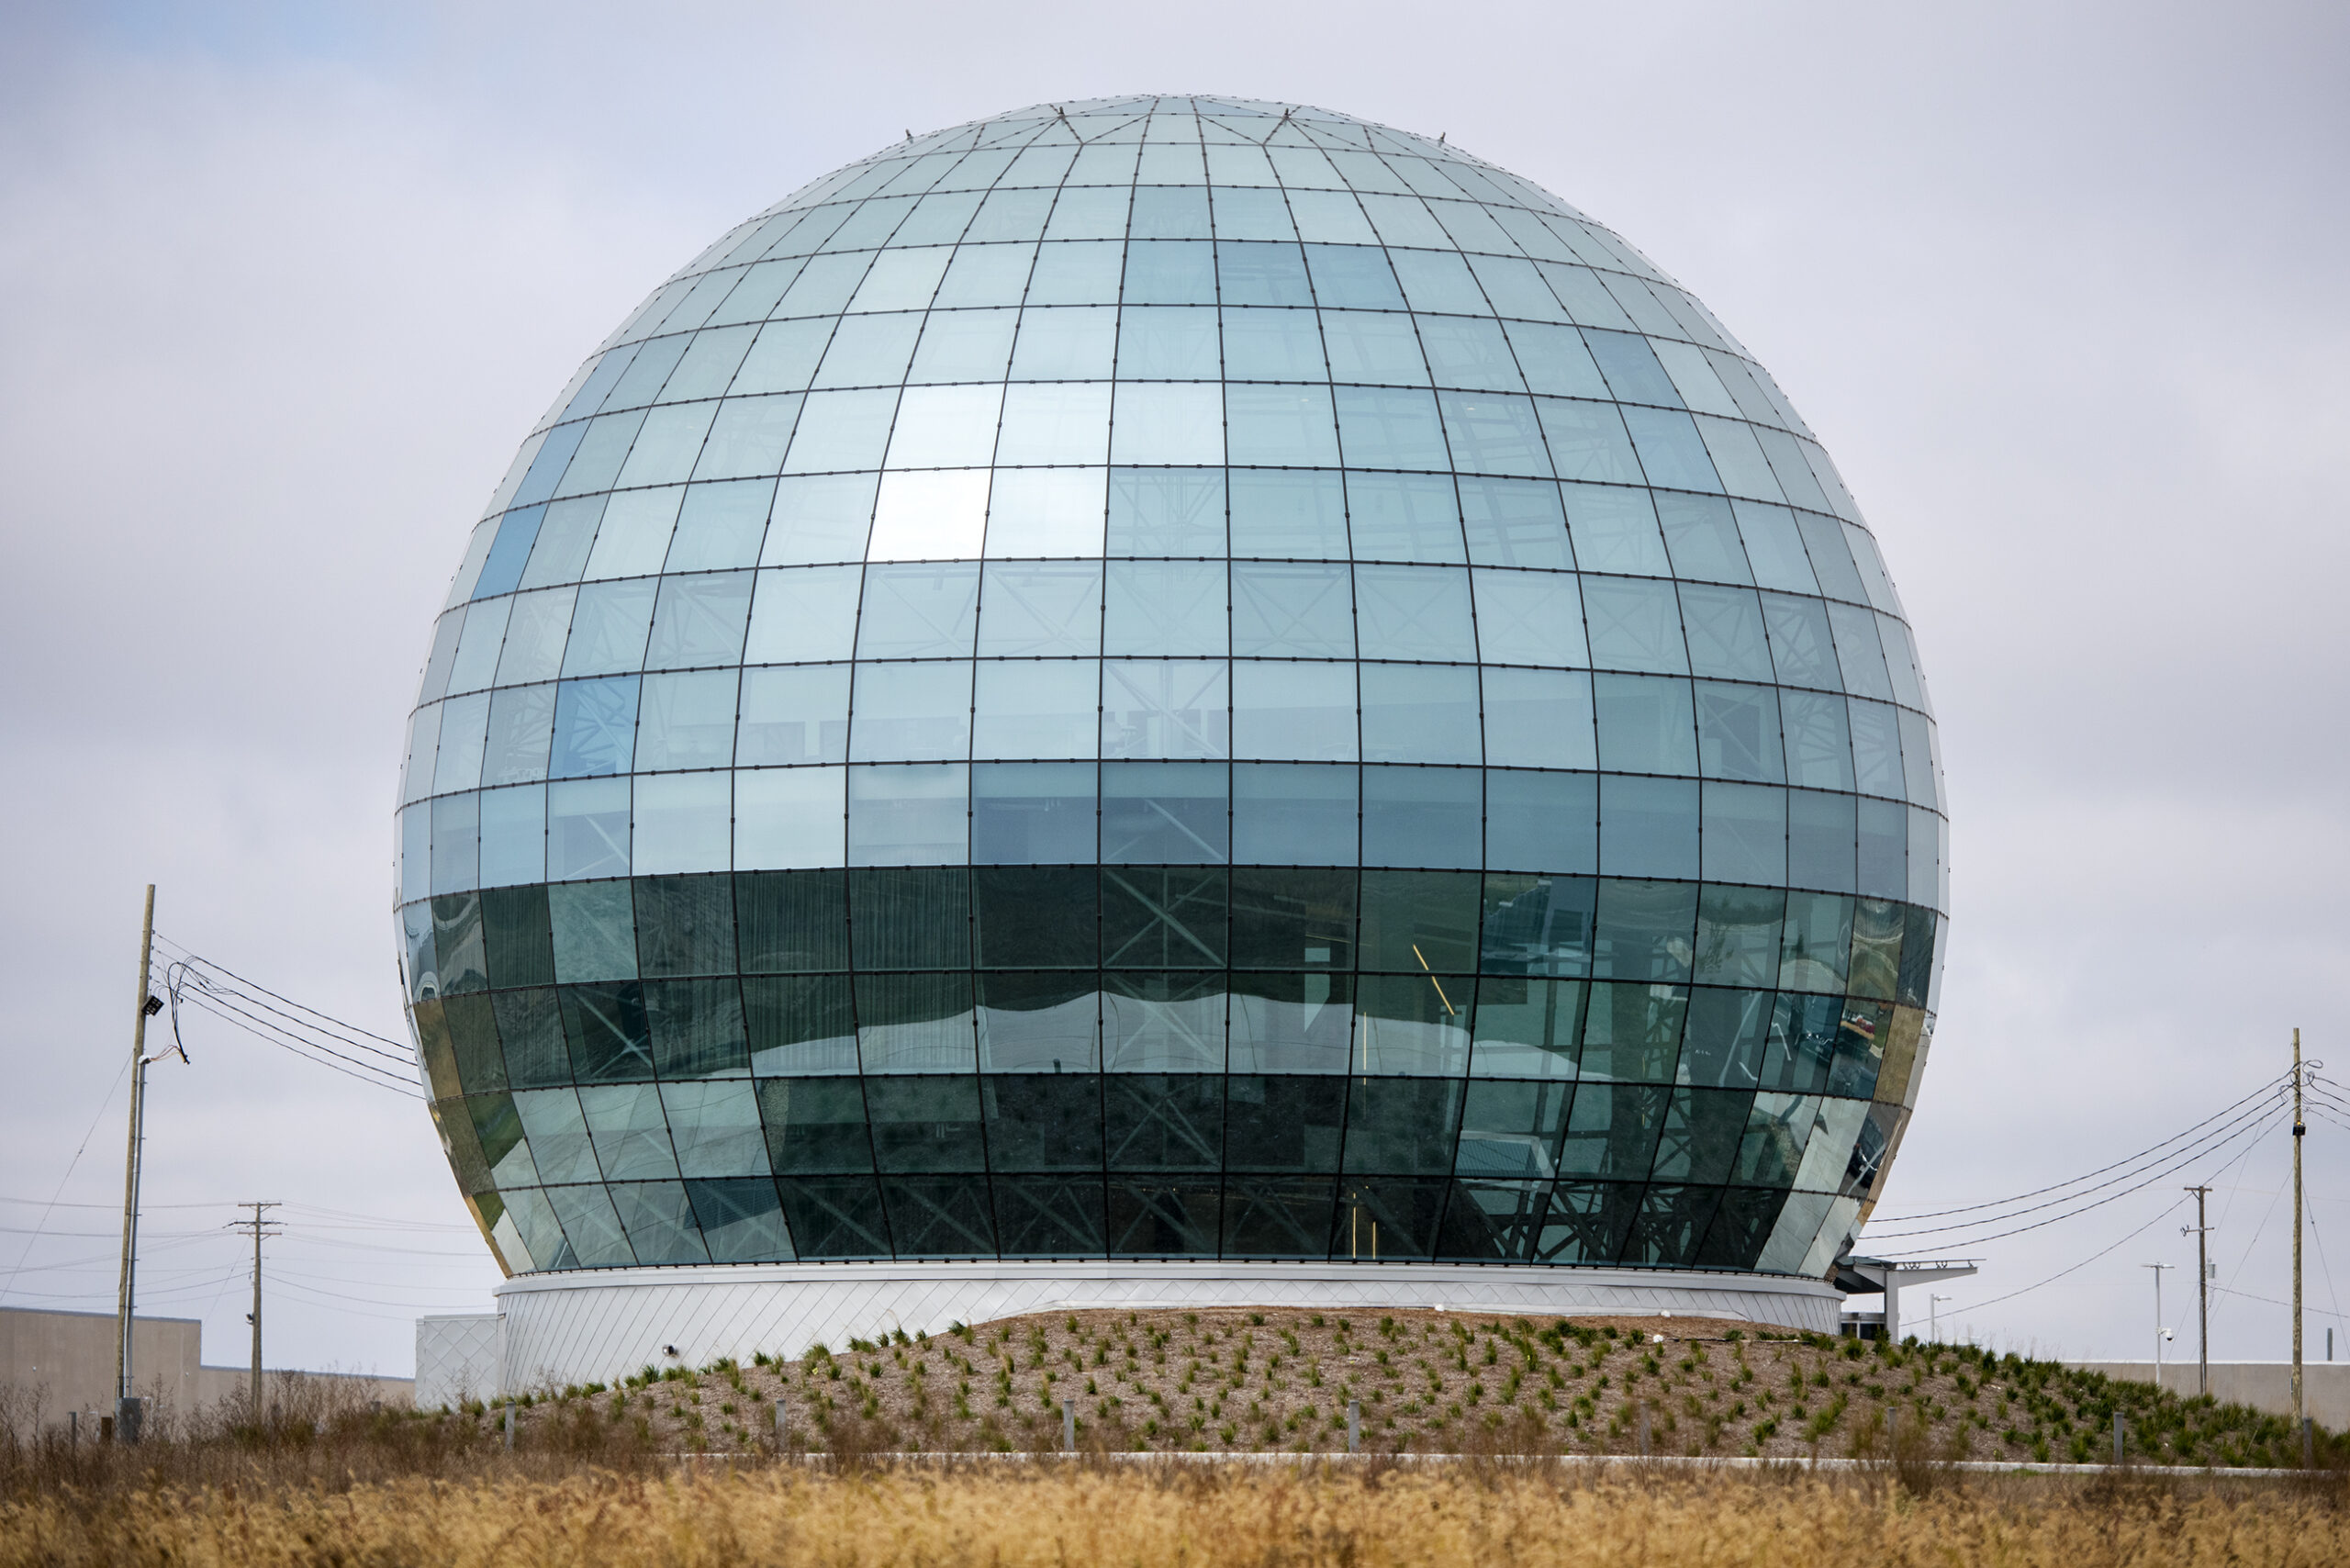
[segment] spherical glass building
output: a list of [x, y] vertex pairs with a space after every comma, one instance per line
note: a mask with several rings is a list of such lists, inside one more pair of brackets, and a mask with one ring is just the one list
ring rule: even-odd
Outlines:
[[1900, 1137], [1930, 1036], [1947, 858], [1935, 736], [1909, 630], [1872, 536], [1826, 454], [1773, 380], [1699, 304], [1625, 241], [1530, 184], [1440, 142], [1303, 106], [1145, 96], [1040, 106], [917, 138], [840, 171], [727, 233], [632, 313], [557, 397], [476, 527], [433, 639], [411, 728], [397, 830], [404, 975], [435, 1116], [463, 1191], [509, 1273], [509, 1372], [592, 1376], [677, 1342], [713, 1355], [890, 1312], [908, 1326], [1044, 1304], [1189, 1300], [1679, 1307], [1832, 1327], [1831, 1271]]

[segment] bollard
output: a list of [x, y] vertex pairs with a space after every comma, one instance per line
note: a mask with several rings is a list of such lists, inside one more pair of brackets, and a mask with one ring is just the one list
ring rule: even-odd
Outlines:
[[510, 1452], [514, 1448], [516, 1426], [516, 1406], [510, 1398], [506, 1404], [504, 1421], [504, 1448]]
[[1347, 1431], [1348, 1451], [1351, 1454], [1360, 1453], [1360, 1406], [1359, 1400], [1349, 1400], [1347, 1410]]
[[2113, 1465], [2120, 1466], [2124, 1462], [2125, 1446], [2125, 1428], [2123, 1416], [2118, 1410], [2113, 1416]]
[[776, 1448], [779, 1454], [786, 1451], [788, 1436], [786, 1401], [779, 1397], [774, 1403], [773, 1417]]
[[1063, 1452], [1074, 1454], [1075, 1450], [1075, 1410], [1073, 1399], [1064, 1399], [1062, 1403], [1063, 1423]]

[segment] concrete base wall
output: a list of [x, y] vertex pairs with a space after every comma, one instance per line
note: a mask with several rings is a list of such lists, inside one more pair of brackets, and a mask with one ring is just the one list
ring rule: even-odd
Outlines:
[[1294, 1306], [1346, 1311], [1443, 1306], [1463, 1311], [1584, 1315], [1666, 1311], [1834, 1333], [1842, 1296], [1822, 1282], [1683, 1271], [1389, 1263], [1251, 1263], [1198, 1260], [1102, 1263], [901, 1262], [656, 1268], [519, 1275], [497, 1290], [504, 1321], [503, 1389], [506, 1394], [620, 1378], [647, 1366], [701, 1365], [723, 1356], [747, 1361], [756, 1352], [795, 1358], [810, 1345], [899, 1330], [940, 1333], [957, 1321], [973, 1324], [1043, 1310], [1210, 1306]]
[[454, 1408], [469, 1399], [487, 1400], [500, 1392], [504, 1343], [504, 1319], [499, 1314], [429, 1316], [417, 1320], [415, 1402], [418, 1409]]
[[[63, 1423], [71, 1412], [112, 1415], [116, 1388], [117, 1320], [113, 1315], [0, 1308], [0, 1383], [19, 1419], [28, 1419], [37, 1402], [43, 1426]], [[187, 1415], [208, 1413], [223, 1404], [250, 1398], [250, 1368], [207, 1366], [202, 1363], [202, 1323], [197, 1319], [136, 1317], [132, 1343], [135, 1390], [161, 1410]], [[412, 1400], [412, 1380], [367, 1374], [294, 1373], [300, 1377], [330, 1380], [349, 1397], [406, 1406]], [[273, 1383], [287, 1374], [272, 1369], [265, 1377]]]
[[[2292, 1413], [2289, 1361], [2215, 1361], [2210, 1364], [2210, 1391], [2221, 1403], [2243, 1404], [2268, 1414], [2288, 1416]], [[2306, 1413], [2322, 1427], [2338, 1430], [2350, 1428], [2350, 1363], [2304, 1363], [2303, 1389]], [[2074, 1361], [2067, 1364], [2112, 1378], [2148, 1383], [2155, 1382], [2155, 1367], [2152, 1361]], [[2159, 1385], [2169, 1392], [2191, 1397], [2198, 1392], [2198, 1364], [2193, 1360], [2164, 1362]]]

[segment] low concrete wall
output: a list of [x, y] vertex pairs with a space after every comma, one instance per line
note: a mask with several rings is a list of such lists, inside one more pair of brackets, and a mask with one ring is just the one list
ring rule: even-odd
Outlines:
[[[2210, 1391], [2220, 1402], [2242, 1404], [2270, 1414], [2288, 1416], [2292, 1413], [2289, 1361], [2215, 1361], [2210, 1364]], [[2308, 1415], [2320, 1425], [2336, 1430], [2350, 1428], [2350, 1363], [2304, 1363], [2304, 1402]], [[2111, 1378], [2147, 1383], [2156, 1381], [2152, 1361], [2074, 1361], [2066, 1364]], [[2160, 1386], [2166, 1391], [2192, 1397], [2198, 1391], [2198, 1364], [2190, 1359], [2183, 1362], [2165, 1361], [2161, 1369]]]
[[[62, 1422], [72, 1411], [111, 1414], [114, 1403], [117, 1318], [109, 1314], [0, 1308], [0, 1383], [18, 1418], [28, 1418], [36, 1401], [44, 1425]], [[183, 1415], [206, 1413], [227, 1402], [245, 1400], [251, 1387], [249, 1368], [203, 1365], [200, 1320], [139, 1316], [133, 1323], [133, 1364], [136, 1393]], [[412, 1403], [413, 1380], [359, 1373], [295, 1373], [347, 1387], [355, 1397], [402, 1406]], [[271, 1369], [266, 1379], [273, 1383], [285, 1373]]]

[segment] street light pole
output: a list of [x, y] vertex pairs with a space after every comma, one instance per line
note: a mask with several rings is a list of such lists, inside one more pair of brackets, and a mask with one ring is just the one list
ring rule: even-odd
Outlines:
[[1955, 1299], [1949, 1295], [1930, 1293], [1930, 1329], [1929, 1339], [1930, 1343], [1939, 1343], [1938, 1322], [1938, 1309], [1940, 1302]]
[[2163, 1347], [2165, 1330], [2163, 1315], [2161, 1273], [2177, 1266], [2156, 1262], [2143, 1265], [2154, 1271], [2155, 1313], [2154, 1317], [2154, 1385], [2158, 1392], [2162, 1389], [2164, 1366]]

